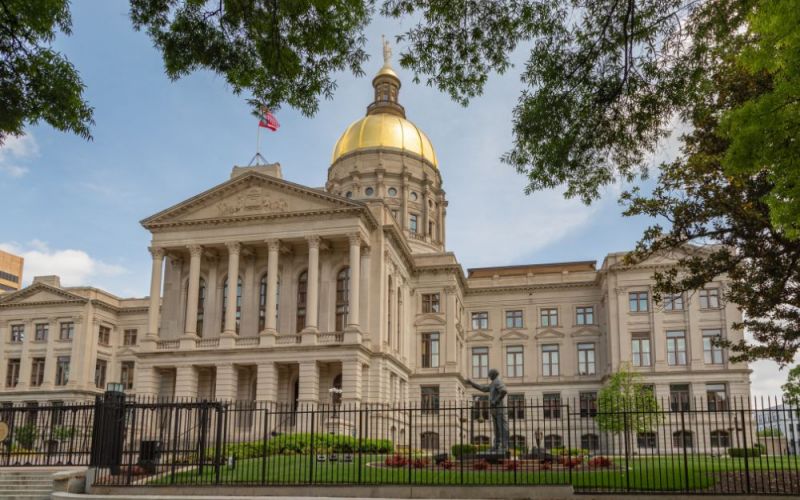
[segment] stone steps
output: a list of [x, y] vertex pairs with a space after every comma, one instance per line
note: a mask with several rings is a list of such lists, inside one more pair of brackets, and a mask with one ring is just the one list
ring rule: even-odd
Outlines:
[[49, 500], [52, 492], [53, 486], [52, 475], [54, 471], [6, 471], [0, 471], [0, 498], [7, 500]]

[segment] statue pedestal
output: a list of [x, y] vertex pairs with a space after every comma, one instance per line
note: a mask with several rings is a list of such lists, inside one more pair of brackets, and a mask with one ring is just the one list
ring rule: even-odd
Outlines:
[[511, 455], [509, 451], [488, 450], [475, 453], [474, 458], [476, 460], [485, 460], [491, 464], [499, 464], [509, 459]]

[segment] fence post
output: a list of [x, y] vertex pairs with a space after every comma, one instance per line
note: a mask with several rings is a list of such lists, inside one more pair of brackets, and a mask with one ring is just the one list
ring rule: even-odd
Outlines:
[[684, 472], [685, 488], [688, 492], [689, 488], [689, 476], [688, 459], [686, 441], [685, 414], [685, 409], [681, 406], [681, 443], [683, 451], [684, 468]]
[[630, 492], [630, 474], [629, 457], [630, 453], [629, 436], [629, 428], [628, 419], [629, 411], [623, 406], [622, 413], [623, 411], [623, 432], [624, 436], [623, 443], [624, 441], [625, 464], [625, 476], [626, 490]]
[[745, 422], [745, 412], [743, 408], [739, 410], [742, 423], [742, 440], [744, 453], [745, 471], [745, 475], [746, 493], [750, 495], [751, 489], [749, 469], [749, 453], [747, 439], [747, 431], [746, 433], [747, 426]]
[[215, 406], [217, 413], [217, 418], [215, 446], [215, 455], [214, 459], [215, 469], [215, 484], [220, 484], [221, 468], [221, 457], [223, 442], [222, 438], [223, 428], [224, 410], [222, 404], [218, 403]]
[[[264, 407], [262, 417], [264, 422], [263, 429], [262, 439], [264, 452], [262, 457], [261, 480], [262, 485], [266, 484], [266, 471], [268, 456], [267, 449], [268, 445], [269, 429], [269, 417], [270, 415], [268, 403], [263, 403]], [[258, 409], [256, 405], [256, 410]]]
[[412, 481], [412, 452], [413, 424], [413, 412], [411, 408], [409, 408], [408, 416], [409, 420], [408, 447], [408, 484], [411, 485]]
[[459, 450], [460, 456], [456, 457], [459, 461], [460, 471], [460, 483], [463, 484], [464, 480], [464, 460], [465, 456], [464, 445], [464, 424], [465, 420], [463, 416], [464, 410], [463, 406], [463, 402], [461, 402], [459, 412]]
[[364, 417], [363, 408], [359, 403], [358, 412], [358, 417], [359, 421], [358, 430], [358, 449], [356, 450], [358, 454], [357, 467], [358, 472], [357, 474], [358, 480], [358, 484], [361, 484], [362, 480], [362, 456], [363, 450], [362, 446], [363, 430], [363, 425]]
[[309, 484], [313, 484], [313, 479], [315, 459], [315, 419], [316, 411], [311, 411], [310, 422], [311, 431], [310, 442], [310, 452], [309, 479], [308, 477]]
[[568, 479], [570, 486], [572, 483], [572, 469], [573, 471], [571, 452], [571, 429], [569, 401], [568, 400], [565, 406], [565, 410], [567, 423], [567, 459], [569, 464], [568, 469]]

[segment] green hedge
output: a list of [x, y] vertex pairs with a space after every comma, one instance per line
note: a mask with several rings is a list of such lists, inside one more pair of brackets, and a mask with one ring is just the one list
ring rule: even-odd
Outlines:
[[[226, 445], [222, 453], [223, 458], [234, 454], [238, 459], [256, 458], [269, 455], [290, 454], [308, 454], [312, 452], [312, 435], [307, 433], [277, 435], [265, 442], [260, 440], [248, 442], [233, 443]], [[313, 434], [313, 453], [351, 453], [355, 452], [385, 454], [391, 453], [395, 450], [391, 440], [362, 439], [360, 444], [358, 439], [350, 436], [323, 434]], [[207, 449], [206, 456], [210, 459], [214, 457], [216, 451], [213, 447]]]
[[745, 457], [745, 451], [747, 451], [747, 457], [758, 457], [761, 455], [762, 451], [760, 447], [754, 447], [752, 448], [729, 448], [728, 451], [729, 455], [734, 458], [741, 458]]
[[456, 444], [451, 447], [451, 453], [454, 457], [458, 458], [464, 456], [474, 455], [477, 450], [477, 446], [470, 444]]

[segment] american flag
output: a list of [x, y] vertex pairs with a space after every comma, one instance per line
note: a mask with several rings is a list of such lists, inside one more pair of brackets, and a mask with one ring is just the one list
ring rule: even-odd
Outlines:
[[263, 108], [259, 115], [260, 120], [258, 126], [261, 127], [266, 128], [273, 131], [277, 131], [280, 125], [276, 118], [267, 108]]

